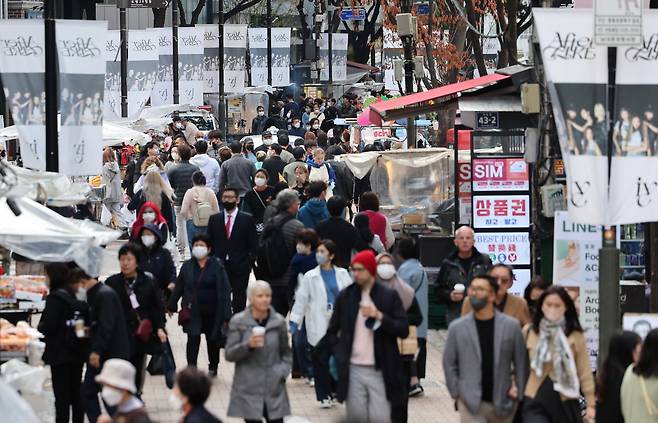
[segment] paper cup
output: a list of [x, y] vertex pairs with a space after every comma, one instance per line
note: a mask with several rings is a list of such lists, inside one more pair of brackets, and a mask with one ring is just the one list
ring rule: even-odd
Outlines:
[[252, 335], [255, 336], [264, 336], [266, 332], [266, 331], [265, 327], [260, 326], [256, 326], [252, 328]]
[[457, 284], [455, 284], [453, 290], [459, 293], [464, 293], [465, 291], [465, 287], [463, 284], [459, 283]]

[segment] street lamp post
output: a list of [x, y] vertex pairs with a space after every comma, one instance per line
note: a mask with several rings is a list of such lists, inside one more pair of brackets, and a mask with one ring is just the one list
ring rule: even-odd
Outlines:
[[224, 19], [224, 9], [223, 0], [219, 0], [218, 5], [219, 33], [219, 50], [218, 55], [219, 63], [218, 94], [218, 115], [220, 126], [222, 141], [227, 142], [226, 114], [224, 98]]
[[120, 33], [120, 63], [121, 107], [121, 116], [125, 119], [128, 115], [128, 102], [127, 75], [128, 53], [127, 9], [130, 5], [130, 0], [122, 0], [118, 3], [119, 9]]
[[267, 35], [267, 62], [268, 66], [267, 73], [267, 84], [272, 87], [272, 75], [273, 77], [272, 68], [272, 39], [271, 41], [272, 33], [272, 7], [271, 0], [267, 0], [266, 5]]
[[[178, 9], [176, 1], [172, 1], [172, 38], [173, 52], [172, 56], [173, 62], [173, 103], [178, 105], [179, 101], [179, 62], [178, 39], [178, 22], [179, 16]], [[221, 4], [222, 0], [220, 0]]]
[[44, 8], [45, 62], [45, 69], [46, 121], [46, 170], [52, 172], [58, 172], [58, 129], [57, 114], [59, 93], [58, 92], [58, 77], [56, 36], [55, 19], [57, 4], [57, 0], [45, 0]]
[[[405, 89], [405, 95], [413, 94], [414, 66], [413, 60], [414, 54], [414, 48], [413, 44], [414, 40], [414, 35], [406, 35], [402, 37], [404, 52]], [[416, 144], [415, 117], [407, 117], [407, 144], [408, 148], [415, 148]], [[412, 9], [412, 0], [403, 0], [401, 3], [401, 9], [402, 13], [411, 13]]]

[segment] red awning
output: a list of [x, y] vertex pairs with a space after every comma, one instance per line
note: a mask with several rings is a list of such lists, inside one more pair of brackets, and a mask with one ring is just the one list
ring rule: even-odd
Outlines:
[[509, 78], [509, 75], [495, 73], [486, 76], [444, 86], [436, 88], [426, 91], [412, 94], [389, 100], [374, 103], [369, 106], [370, 112], [370, 120], [376, 125], [381, 125], [383, 121], [396, 119], [401, 117], [399, 112], [408, 107], [432, 101], [440, 101], [446, 97], [453, 96], [461, 92], [474, 89], [483, 88]]

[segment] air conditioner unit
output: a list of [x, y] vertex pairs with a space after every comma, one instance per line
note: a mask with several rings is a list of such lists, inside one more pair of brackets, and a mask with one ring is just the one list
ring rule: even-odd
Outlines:
[[535, 114], [540, 112], [540, 93], [539, 84], [533, 83], [525, 83], [521, 85], [521, 91], [520, 89], [522, 108], [522, 113], [527, 114]]
[[397, 32], [400, 37], [407, 36], [416, 36], [416, 17], [409, 13], [401, 13], [396, 15]]
[[414, 73], [416, 78], [421, 78], [425, 76], [425, 71], [424, 67], [423, 56], [415, 56], [413, 60], [414, 68]]
[[394, 79], [399, 82], [403, 81], [404, 79], [405, 74], [404, 67], [404, 61], [400, 60], [396, 60], [395, 62], [394, 60]]

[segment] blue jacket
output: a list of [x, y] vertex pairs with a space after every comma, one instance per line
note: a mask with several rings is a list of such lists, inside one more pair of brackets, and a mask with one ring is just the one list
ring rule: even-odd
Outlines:
[[322, 221], [329, 218], [329, 214], [326, 205], [326, 201], [316, 198], [312, 198], [306, 202], [306, 203], [299, 211], [297, 217], [307, 228], [313, 229]]

